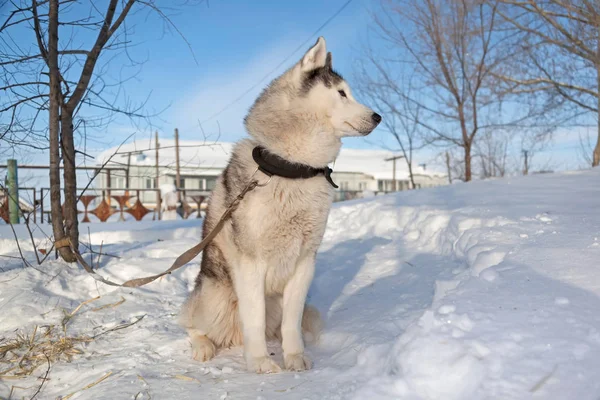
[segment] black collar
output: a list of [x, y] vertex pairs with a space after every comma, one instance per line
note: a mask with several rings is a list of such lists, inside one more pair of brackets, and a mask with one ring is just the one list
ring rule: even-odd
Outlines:
[[269, 176], [275, 175], [278, 176], [293, 179], [306, 179], [314, 177], [320, 174], [324, 175], [326, 179], [336, 190], [338, 187], [333, 181], [331, 177], [332, 169], [328, 167], [320, 168], [316, 168], [303, 164], [293, 163], [275, 154], [271, 153], [266, 149], [260, 146], [256, 146], [253, 150], [252, 154], [254, 161], [258, 164], [258, 168], [264, 173]]

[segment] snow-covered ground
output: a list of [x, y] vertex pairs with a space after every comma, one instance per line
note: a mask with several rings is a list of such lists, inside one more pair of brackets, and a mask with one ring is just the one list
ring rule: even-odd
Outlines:
[[[315, 362], [313, 371], [258, 376], [246, 372], [239, 347], [223, 351], [212, 361], [203, 365], [192, 360], [186, 336], [176, 322], [176, 313], [191, 288], [199, 267], [198, 260], [186, 268], [138, 290], [109, 287], [96, 282], [79, 268], [56, 261], [47, 262], [38, 270], [22, 267], [18, 259], [0, 257], [0, 338], [10, 338], [39, 326], [57, 324], [82, 302], [101, 296], [77, 310], [67, 324], [67, 335], [94, 335], [145, 316], [132, 326], [102, 334], [94, 340], [78, 347], [84, 352], [70, 361], [53, 364], [38, 399], [54, 399], [76, 392], [70, 399], [459, 399], [599, 399], [600, 390], [600, 170], [462, 184], [336, 204], [330, 216], [328, 227], [318, 258], [317, 271], [309, 301], [321, 310], [327, 324], [319, 344], [306, 349]], [[101, 257], [99, 272], [117, 282], [162, 271], [183, 251], [197, 242], [201, 231], [199, 220], [155, 222], [92, 224], [90, 238], [95, 248], [120, 257]], [[7, 398], [14, 385], [12, 399], [29, 398], [37, 389], [48, 367], [41, 365], [29, 379], [0, 379], [0, 397]], [[0, 255], [19, 255], [7, 226], [0, 227]], [[27, 258], [34, 259], [24, 231], [18, 230]], [[275, 358], [281, 361], [281, 349], [273, 343]], [[84, 242], [88, 240], [87, 231], [82, 229]]]

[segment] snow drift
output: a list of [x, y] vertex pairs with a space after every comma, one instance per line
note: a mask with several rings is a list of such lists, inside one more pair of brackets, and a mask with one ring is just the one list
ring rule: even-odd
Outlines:
[[[81, 307], [68, 324], [70, 335], [100, 335], [81, 347], [83, 355], [53, 365], [37, 399], [52, 399], [74, 393], [71, 399], [277, 399], [567, 399], [597, 399], [600, 395], [600, 263], [600, 170], [462, 184], [342, 203], [334, 207], [317, 261], [317, 273], [310, 292], [310, 302], [320, 309], [327, 325], [318, 345], [307, 348], [314, 361], [314, 370], [299, 374], [254, 375], [246, 372], [240, 348], [225, 350], [205, 365], [192, 361], [185, 333], [176, 324], [176, 313], [191, 287], [199, 266], [197, 262], [139, 290], [102, 286], [77, 267], [50, 260], [37, 270], [23, 267], [18, 259], [0, 256], [0, 338], [12, 338], [17, 330], [31, 331], [33, 327], [55, 324], [84, 301], [100, 297]], [[198, 221], [180, 221], [92, 224], [89, 238], [95, 248], [116, 257], [94, 255], [98, 271], [112, 280], [122, 281], [163, 271], [177, 255], [197, 242], [201, 228]], [[38, 388], [46, 367], [40, 367], [32, 376], [19, 380], [0, 378], [0, 397], [32, 395]], [[0, 255], [15, 257], [19, 253], [8, 226], [0, 226]], [[18, 230], [22, 247], [29, 260], [34, 258], [24, 230]], [[282, 361], [279, 345], [270, 345], [276, 359]], [[108, 377], [88, 389], [83, 388], [110, 373]], [[43, 233], [35, 233], [44, 247]], [[135, 321], [127, 328], [111, 330]]]

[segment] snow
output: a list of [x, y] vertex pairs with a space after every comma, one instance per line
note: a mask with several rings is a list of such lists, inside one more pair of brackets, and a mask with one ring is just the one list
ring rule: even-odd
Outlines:
[[[361, 172], [373, 176], [376, 180], [393, 179], [392, 163], [384, 159], [397, 155], [390, 151], [380, 150], [354, 149], [342, 147], [338, 157], [332, 165], [335, 172]], [[233, 143], [226, 142], [180, 141], [180, 157], [182, 166], [198, 166], [215, 169], [213, 173], [218, 174], [226, 166], [233, 147]], [[137, 156], [130, 159], [131, 165], [155, 166], [155, 152], [153, 142], [141, 140], [137, 140], [120, 146], [108, 149], [100, 153], [96, 159], [98, 165], [102, 165], [109, 160], [121, 164], [127, 161], [127, 152], [142, 152], [142, 156]], [[163, 166], [170, 166], [175, 165], [175, 141], [168, 139], [160, 139], [160, 148], [159, 163]], [[424, 169], [416, 159], [413, 166], [414, 175], [433, 176], [445, 176], [445, 173], [430, 168]], [[400, 159], [396, 164], [396, 178], [401, 180], [408, 179], [409, 175], [406, 163]], [[114, 156], [117, 151], [122, 154]], [[210, 172], [209, 168], [203, 174]]]
[[[317, 260], [317, 271], [310, 293], [310, 303], [319, 308], [327, 324], [318, 344], [307, 348], [315, 367], [308, 372], [255, 375], [245, 371], [241, 348], [222, 350], [213, 361], [203, 364], [192, 361], [186, 335], [176, 323], [176, 315], [199, 269], [199, 261], [140, 289], [113, 288], [97, 283], [79, 268], [52, 259], [37, 269], [22, 267], [18, 259], [0, 257], [0, 337], [13, 338], [17, 330], [31, 332], [34, 327], [57, 323], [82, 302], [100, 296], [77, 311], [66, 328], [69, 335], [94, 335], [126, 323], [137, 322], [132, 326], [103, 334], [81, 347], [83, 355], [53, 365], [38, 399], [53, 399], [78, 391], [71, 399], [335, 399], [598, 399], [600, 392], [600, 244], [600, 170], [596, 170], [461, 184], [335, 204]], [[95, 248], [122, 258], [101, 256], [98, 272], [116, 282], [164, 271], [179, 254], [196, 243], [202, 230], [198, 220], [91, 224], [89, 237]], [[37, 388], [46, 369], [43, 365], [30, 378], [0, 380], [0, 397], [7, 397], [14, 384], [13, 398], [30, 397]], [[18, 250], [7, 226], [0, 227], [0, 256], [17, 256]], [[22, 226], [16, 227], [28, 260], [35, 259]], [[275, 343], [269, 345], [279, 363], [282, 358], [280, 346]], [[84, 389], [109, 373], [104, 381]], [[41, 231], [34, 233], [43, 242]], [[87, 227], [82, 239], [87, 242]]]

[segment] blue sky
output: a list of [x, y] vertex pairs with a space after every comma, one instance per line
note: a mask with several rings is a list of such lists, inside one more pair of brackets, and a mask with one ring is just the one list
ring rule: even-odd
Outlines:
[[[128, 56], [137, 61], [144, 61], [141, 66], [122, 68], [121, 63], [129, 60], [122, 55], [112, 62], [105, 73], [107, 77], [133, 77], [122, 86], [129, 100], [134, 103], [147, 101], [145, 109], [150, 112], [161, 112], [152, 121], [152, 126], [132, 124], [127, 118], [117, 118], [101, 131], [90, 132], [86, 147], [91, 152], [117, 145], [135, 131], [135, 139], [149, 139], [157, 129], [161, 137], [172, 138], [174, 128], [178, 128], [183, 140], [200, 140], [206, 135], [209, 140], [235, 141], [245, 136], [243, 120], [247, 110], [264, 86], [300, 58], [303, 53], [316, 39], [315, 30], [339, 10], [348, 0], [262, 1], [241, 1], [213, 0], [200, 5], [179, 7], [167, 12], [171, 21], [180, 32], [170, 29], [165, 34], [165, 20], [145, 11], [132, 14], [126, 23], [135, 30]], [[329, 50], [333, 53], [334, 67], [353, 85], [353, 65], [361, 55], [361, 47], [366, 41], [371, 21], [370, 10], [377, 4], [377, 0], [354, 0], [318, 34], [326, 38]], [[558, 169], [572, 169], [580, 165], [577, 153], [579, 146], [579, 135], [568, 128], [556, 132], [554, 143], [535, 158], [540, 163]], [[367, 138], [350, 138], [345, 140], [344, 146], [356, 148], [375, 148], [394, 145], [389, 134], [379, 128]], [[417, 154], [418, 161], [431, 163], [439, 148]], [[256, 87], [216, 117], [208, 119], [213, 115], [256, 84]], [[94, 37], [85, 35], [80, 37], [87, 49]], [[308, 39], [308, 43], [293, 54], [295, 49]], [[288, 57], [288, 61], [274, 71], [275, 67]], [[114, 53], [106, 52], [103, 57], [108, 60]], [[259, 81], [272, 71], [263, 82]]]
[[[145, 14], [135, 15], [130, 22], [136, 24], [136, 40], [143, 42], [131, 50], [134, 58], [147, 60], [133, 82], [128, 83], [126, 90], [132, 98], [142, 102], [151, 92], [147, 106], [151, 110], [165, 110], [153, 121], [161, 136], [170, 137], [175, 127], [179, 128], [182, 139], [202, 139], [205, 134], [211, 139], [234, 141], [244, 136], [243, 118], [247, 110], [261, 90], [269, 81], [297, 61], [305, 49], [317, 39], [312, 33], [345, 4], [347, 0], [268, 1], [250, 2], [221, 0], [181, 9], [171, 14], [171, 19], [185, 39], [181, 38], [177, 32], [164, 33], [163, 22], [155, 17], [147, 18]], [[376, 3], [371, 0], [354, 0], [318, 34], [326, 38], [329, 50], [333, 53], [334, 66], [353, 85], [353, 64], [361, 54], [360, 49], [369, 34], [370, 11]], [[578, 167], [579, 134], [567, 129], [556, 132], [554, 143], [537, 156], [536, 161], [549, 167], [561, 169]], [[354, 138], [345, 140], [345, 147], [374, 148], [394, 144], [387, 133], [378, 129], [366, 139]], [[126, 121], [111, 124], [97, 145], [101, 146], [118, 144], [135, 129]], [[421, 162], [431, 162], [438, 150], [422, 151], [419, 157]], [[210, 118], [254, 85], [258, 85], [217, 116]], [[136, 134], [136, 138], [150, 137], [152, 131], [146, 130]], [[309, 43], [293, 54], [294, 49], [309, 39]], [[288, 61], [268, 75], [278, 65], [289, 56]]]
[[[303, 2], [265, 1], [257, 2], [229, 1], [211, 1], [208, 5], [185, 8], [185, 12], [172, 16], [172, 20], [189, 43], [194, 54], [177, 33], [163, 34], [162, 26], [154, 23], [139, 23], [138, 37], [143, 35], [145, 43], [136, 49], [133, 56], [148, 59], [134, 82], [127, 83], [127, 93], [140, 102], [152, 90], [148, 108], [158, 110], [168, 107], [155, 122], [163, 135], [171, 135], [174, 128], [178, 126], [182, 139], [201, 139], [203, 135], [198, 122], [203, 122], [204, 132], [212, 138], [220, 132], [220, 140], [233, 141], [245, 136], [242, 120], [247, 110], [261, 90], [268, 82], [297, 61], [303, 53], [317, 38], [311, 34], [347, 1], [330, 0], [325, 1], [310, 0]], [[357, 54], [359, 41], [366, 33], [369, 21], [368, 0], [354, 0], [319, 33], [326, 38], [329, 50], [333, 52], [334, 66], [351, 81], [352, 63]], [[221, 114], [207, 121], [213, 115], [261, 80], [308, 38], [310, 43], [291, 56], [289, 60], [255, 88]], [[106, 138], [115, 144], [132, 128], [121, 119], [122, 125], [109, 127]], [[365, 145], [356, 140], [355, 146]], [[142, 19], [140, 14], [135, 19]]]

